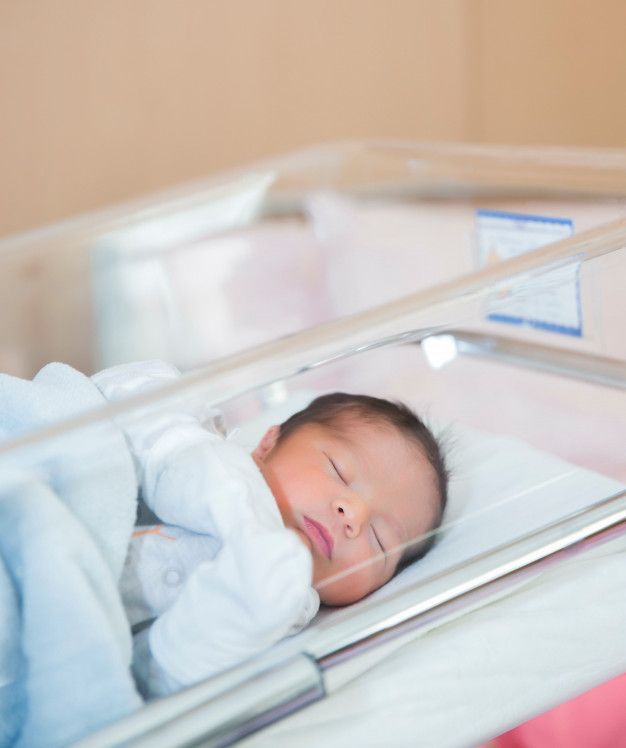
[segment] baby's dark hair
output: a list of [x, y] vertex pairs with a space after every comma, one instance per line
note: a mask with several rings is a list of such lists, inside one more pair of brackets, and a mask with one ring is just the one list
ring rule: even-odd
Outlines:
[[351, 416], [374, 423], [390, 425], [395, 428], [412, 442], [422, 451], [433, 469], [439, 496], [439, 505], [433, 524], [425, 538], [412, 543], [404, 550], [397, 566], [396, 573], [423, 556], [429, 551], [435, 540], [436, 534], [435, 530], [440, 526], [448, 498], [448, 471], [442, 449], [436, 437], [420, 418], [405, 404], [371, 396], [338, 392], [317, 397], [310, 404], [287, 419], [280, 427], [278, 442], [282, 441], [299, 428], [307, 424], [316, 424], [340, 428], [339, 422], [342, 417]]

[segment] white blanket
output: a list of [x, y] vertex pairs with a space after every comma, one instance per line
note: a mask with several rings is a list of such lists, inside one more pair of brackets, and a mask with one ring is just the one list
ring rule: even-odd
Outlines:
[[[284, 527], [272, 495], [247, 451], [201, 427], [203, 404], [176, 402], [173, 413], [163, 411], [140, 419], [134, 411], [121, 429], [108, 420], [0, 455], [0, 745], [59, 746], [78, 739], [142, 706], [130, 668], [146, 694], [158, 695], [238, 663], [306, 624], [316, 611], [320, 600], [310, 586], [311, 557], [296, 536]], [[30, 382], [0, 374], [0, 444], [98, 407], [149, 386], [163, 384], [162, 366], [130, 365], [101, 373], [96, 383], [69, 367], [51, 363]], [[181, 557], [192, 562], [176, 592], [153, 612], [157, 619], [133, 647], [127, 615], [119, 593], [137, 509], [138, 478], [147, 505], [185, 541], [198, 535], [216, 540], [219, 551], [201, 560], [189, 555], [190, 543], [167, 544], [143, 575], [152, 593], [155, 582], [179, 568]]]
[[[142, 703], [130, 674], [131, 636], [117, 586], [136, 512], [136, 481], [133, 465], [122, 434], [109, 423], [99, 425], [0, 457], [0, 745], [61, 747], [138, 708]], [[104, 400], [89, 378], [60, 363], [46, 366], [32, 382], [0, 375], [0, 440], [14, 438], [102, 404]]]

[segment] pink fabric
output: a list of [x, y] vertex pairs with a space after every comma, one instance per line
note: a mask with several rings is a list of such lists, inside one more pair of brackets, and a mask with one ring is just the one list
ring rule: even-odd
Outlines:
[[498, 737], [494, 742], [497, 748], [626, 748], [626, 673], [604, 684], [541, 715]]

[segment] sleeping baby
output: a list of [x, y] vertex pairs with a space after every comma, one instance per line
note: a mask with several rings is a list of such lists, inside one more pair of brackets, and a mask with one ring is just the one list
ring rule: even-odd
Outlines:
[[[385, 584], [402, 567], [427, 552], [434, 536], [410, 543], [439, 526], [447, 496], [446, 467], [437, 441], [425, 425], [406, 406], [367, 396], [336, 393], [318, 397], [307, 407], [267, 431], [252, 454], [207, 426], [207, 412], [192, 406], [122, 425], [134, 461], [142, 500], [157, 522], [135, 528], [120, 585], [128, 617], [135, 630], [134, 673], [144, 696], [164, 695], [240, 662], [308, 624], [321, 603], [335, 606], [353, 603]], [[180, 377], [176, 368], [157, 361], [117, 366], [94, 375], [93, 380], [107, 400], [118, 401]]]

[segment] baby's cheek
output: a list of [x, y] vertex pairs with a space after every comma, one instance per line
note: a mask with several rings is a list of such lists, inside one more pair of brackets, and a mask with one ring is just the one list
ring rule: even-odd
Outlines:
[[343, 606], [356, 602], [366, 596], [371, 590], [370, 585], [359, 572], [332, 581], [323, 579], [317, 588], [321, 601], [327, 605], [336, 606]]
[[319, 583], [316, 579], [317, 588], [321, 599], [326, 605], [341, 606], [356, 602], [370, 593], [377, 585], [376, 583], [379, 575], [375, 574], [374, 566], [368, 563], [363, 566], [363, 560], [354, 560], [350, 563], [334, 564], [330, 572], [327, 567], [321, 571]]

